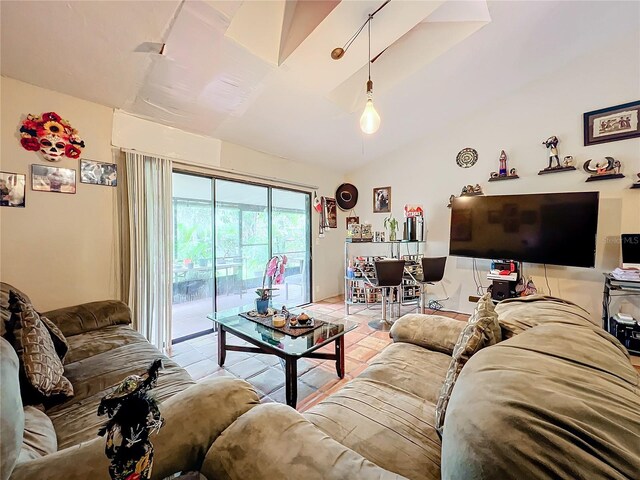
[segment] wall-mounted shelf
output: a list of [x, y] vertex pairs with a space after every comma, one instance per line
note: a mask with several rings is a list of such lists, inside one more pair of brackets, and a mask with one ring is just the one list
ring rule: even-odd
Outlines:
[[492, 182], [506, 180], [518, 179], [520, 177], [517, 175], [504, 175], [502, 176], [492, 177], [487, 181]]
[[542, 175], [556, 173], [572, 171], [576, 171], [576, 167], [572, 166], [566, 166], [568, 167], [563, 167], [549, 168], [538, 171], [538, 175]]
[[616, 174], [610, 174], [596, 175], [592, 175], [585, 181], [588, 182], [606, 180], [623, 178], [626, 176], [623, 174], [620, 173]]

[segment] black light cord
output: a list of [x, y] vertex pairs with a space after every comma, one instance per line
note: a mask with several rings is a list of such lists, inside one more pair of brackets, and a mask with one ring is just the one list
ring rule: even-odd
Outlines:
[[368, 24], [368, 76], [369, 82], [371, 79], [371, 22], [373, 17], [373, 13], [369, 15]]
[[[374, 16], [384, 7], [392, 0], [386, 0], [381, 6], [368, 16], [368, 18], [363, 24], [349, 40], [344, 44], [343, 51], [346, 52], [351, 45], [363, 30], [365, 26], [369, 25], [369, 65], [371, 60], [370, 47], [370, 23]], [[370, 70], [369, 72], [369, 78], [370, 76]]]

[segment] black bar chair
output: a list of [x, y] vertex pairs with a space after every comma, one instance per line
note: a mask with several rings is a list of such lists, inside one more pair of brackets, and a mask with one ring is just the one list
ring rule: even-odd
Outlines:
[[422, 257], [422, 275], [415, 276], [415, 279], [419, 282], [421, 287], [420, 298], [420, 312], [424, 313], [426, 305], [426, 295], [427, 291], [426, 286], [435, 284], [443, 279], [446, 265], [447, 257]]
[[405, 260], [384, 260], [382, 261], [375, 261], [374, 264], [376, 275], [376, 280], [372, 285], [381, 290], [382, 298], [382, 318], [373, 320], [367, 324], [377, 330], [388, 331], [392, 324], [387, 317], [387, 305], [389, 298], [393, 293], [393, 289], [397, 289], [398, 316], [399, 316], [402, 293], [401, 288], [403, 279]]

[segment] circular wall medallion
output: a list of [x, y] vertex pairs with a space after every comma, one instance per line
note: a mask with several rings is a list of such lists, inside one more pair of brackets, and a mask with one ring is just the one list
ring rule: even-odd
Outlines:
[[478, 154], [476, 150], [472, 148], [464, 148], [457, 154], [456, 161], [457, 165], [463, 168], [469, 168], [473, 166], [477, 162], [478, 158]]

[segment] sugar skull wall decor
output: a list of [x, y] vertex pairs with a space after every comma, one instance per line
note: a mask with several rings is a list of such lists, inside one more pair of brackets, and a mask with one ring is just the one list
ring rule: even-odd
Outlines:
[[48, 112], [40, 115], [29, 114], [22, 124], [20, 130], [21, 144], [26, 150], [33, 151], [40, 151], [45, 160], [52, 162], [60, 161], [64, 157], [75, 159], [79, 158], [82, 150], [85, 146], [84, 142], [78, 135], [77, 130], [72, 127], [68, 121], [63, 119], [56, 112]]

